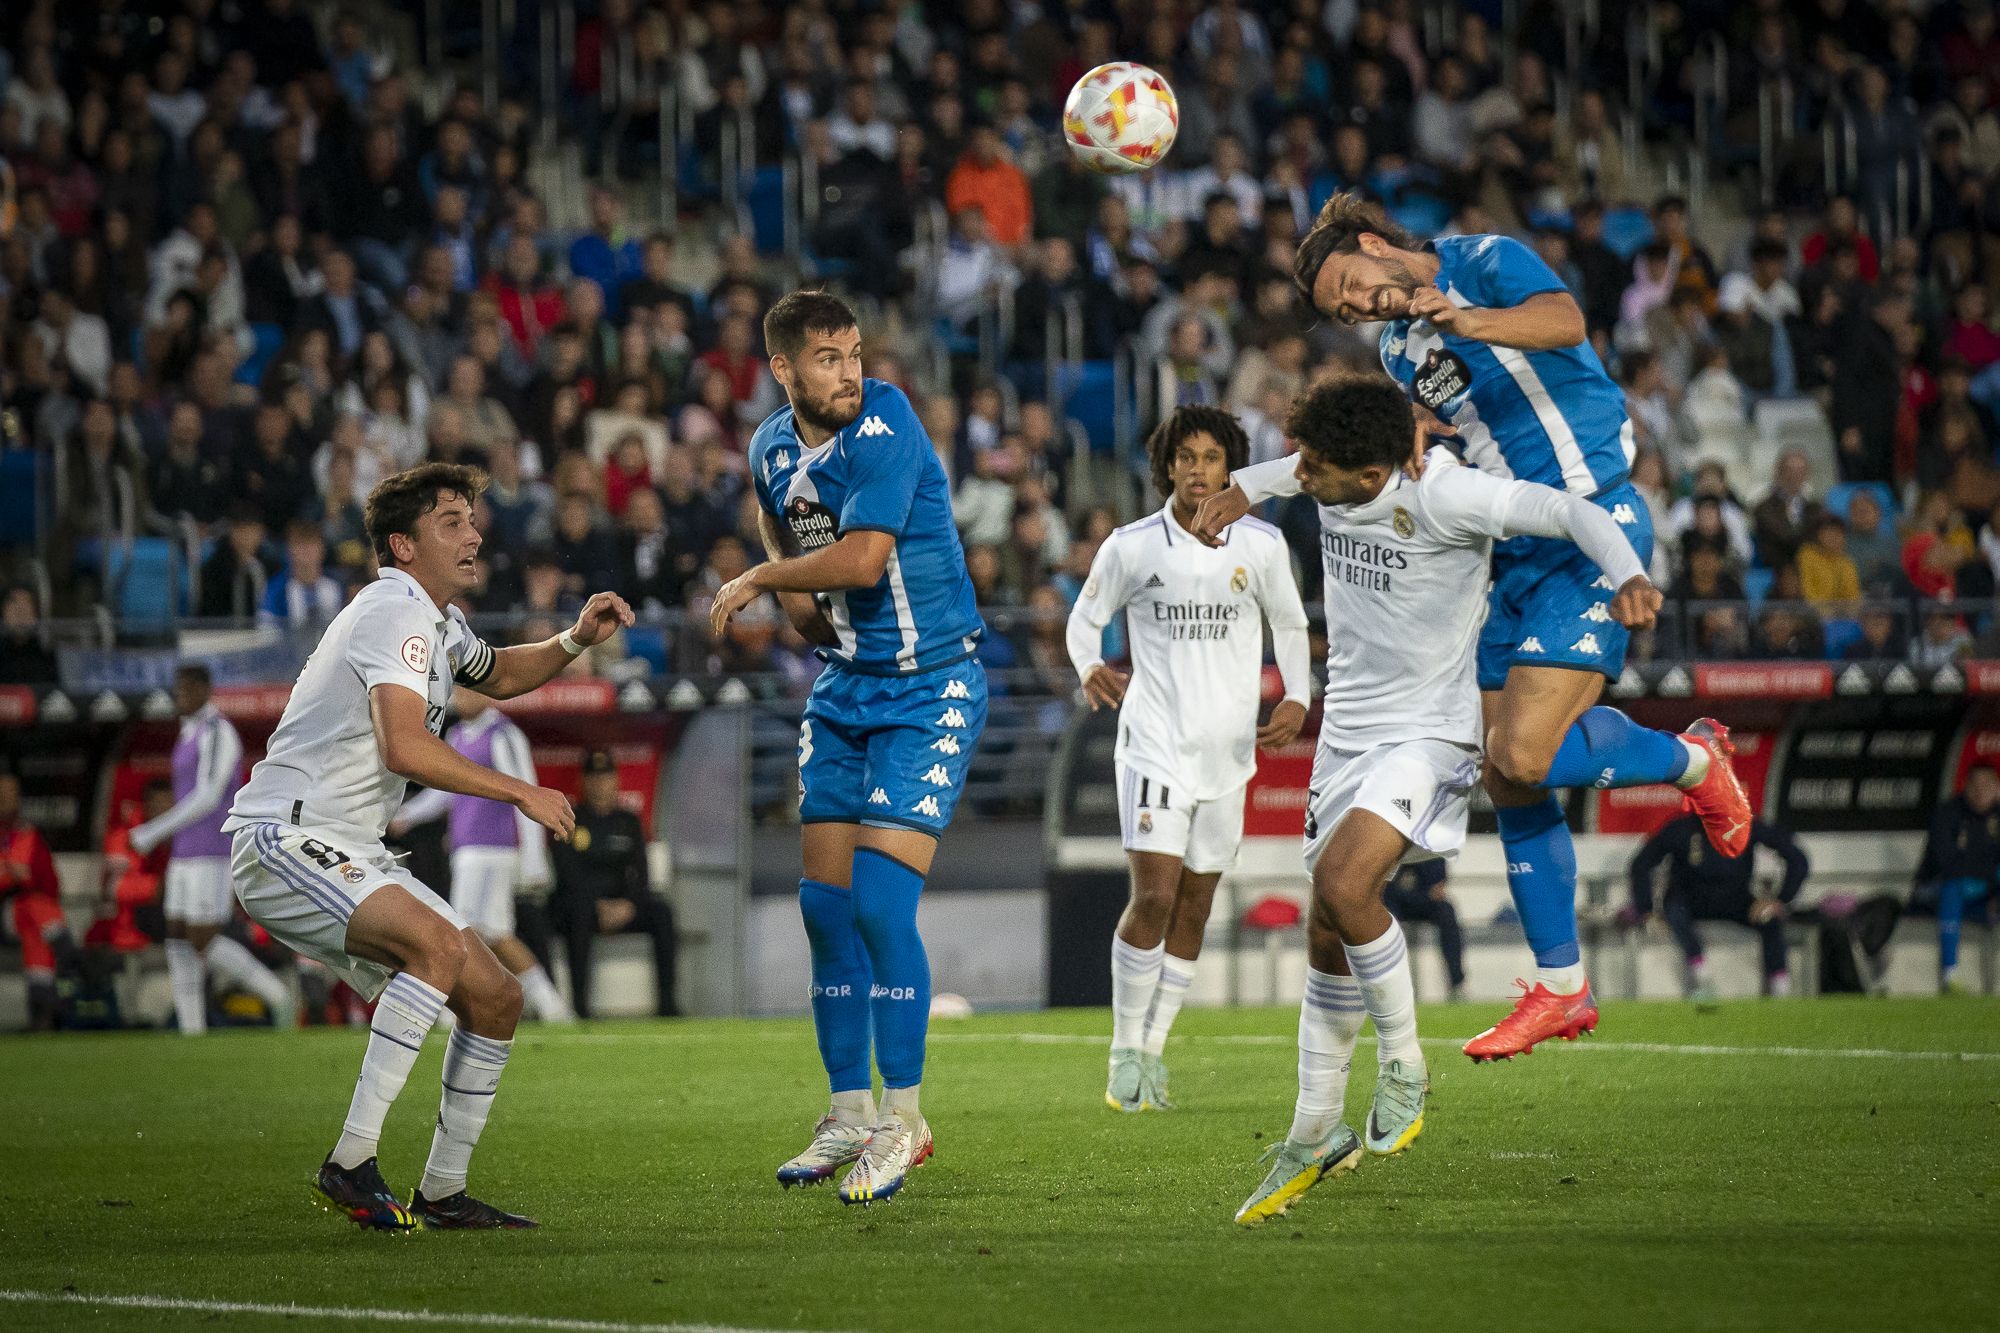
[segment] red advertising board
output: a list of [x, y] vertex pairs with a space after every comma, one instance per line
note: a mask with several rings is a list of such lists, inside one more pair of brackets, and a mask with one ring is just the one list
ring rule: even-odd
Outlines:
[[1747, 698], [1797, 700], [1821, 699], [1832, 697], [1836, 677], [1831, 665], [1823, 662], [1733, 662], [1699, 664], [1695, 669], [1695, 689], [1698, 696], [1709, 699]]
[[1244, 830], [1248, 836], [1302, 836], [1307, 797], [1316, 742], [1311, 734], [1303, 734], [1289, 745], [1275, 749], [1259, 748], [1257, 755], [1257, 770], [1250, 783], [1246, 799]]
[[2000, 768], [2000, 729], [1987, 728], [1970, 730], [1957, 757], [1952, 780], [1952, 791], [1962, 788], [1967, 773], [1975, 764]]

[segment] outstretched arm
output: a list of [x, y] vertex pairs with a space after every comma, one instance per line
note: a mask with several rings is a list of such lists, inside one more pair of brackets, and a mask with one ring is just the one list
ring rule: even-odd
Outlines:
[[891, 532], [863, 529], [847, 533], [834, 543], [808, 554], [757, 565], [718, 589], [711, 611], [712, 631], [719, 636], [735, 612], [753, 601], [761, 593], [815, 593], [872, 587], [883, 578], [897, 538]]
[[1583, 549], [1617, 590], [1608, 609], [1613, 619], [1630, 630], [1651, 628], [1664, 596], [1649, 580], [1634, 548], [1609, 513], [1581, 497], [1533, 483], [1509, 482], [1511, 495], [1503, 499], [1496, 536], [1503, 538], [1526, 535], [1567, 538]]
[[171, 808], [157, 817], [134, 828], [129, 836], [133, 851], [143, 856], [220, 805], [229, 783], [240, 769], [243, 747], [232, 726], [212, 726], [205, 733], [201, 745], [196, 786]]

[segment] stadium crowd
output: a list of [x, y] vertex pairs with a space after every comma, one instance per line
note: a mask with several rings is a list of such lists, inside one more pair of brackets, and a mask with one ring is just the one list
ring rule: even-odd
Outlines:
[[[1075, 312], [1084, 358], [1129, 356], [1140, 430], [1179, 402], [1223, 402], [1243, 416], [1258, 458], [1283, 452], [1282, 408], [1320, 366], [1373, 360], [1369, 333], [1307, 318], [1289, 276], [1294, 242], [1331, 192], [1362, 190], [1419, 233], [1500, 230], [1527, 237], [1578, 295], [1598, 350], [1628, 391], [1642, 486], [1662, 537], [1655, 575], [1679, 610], [1653, 651], [1714, 657], [1852, 657], [1934, 664], [2000, 647], [1980, 607], [2000, 574], [2000, 32], [1990, 0], [1607, 4], [1580, 39], [1548, 0], [1522, 4], [1519, 41], [1503, 41], [1491, 0], [1434, 13], [1403, 0], [1120, 4], [584, 3], [561, 87], [547, 90], [592, 181], [569, 228], [530, 183], [537, 150], [533, 80], [424, 96], [423, 76], [374, 41], [369, 9], [201, 0], [23, 0], [0, 21], [0, 448], [42, 454], [54, 501], [40, 577], [6, 595], [4, 676], [52, 679], [44, 618], [83, 615], [107, 597], [130, 535], [191, 536], [200, 554], [187, 616], [324, 620], [371, 571], [360, 504], [377, 478], [424, 458], [476, 461], [492, 474], [477, 612], [514, 613], [520, 636], [545, 636], [588, 589], [617, 588], [648, 615], [692, 610], [674, 666], [810, 677], [814, 664], [773, 604], [709, 639], [703, 599], [759, 555], [744, 471], [748, 435], [781, 398], [761, 359], [761, 313], [794, 276], [690, 193], [681, 219], [647, 228], [628, 217], [662, 158], [662, 93], [690, 120], [678, 176], [713, 182], [727, 124], [747, 126], [758, 161], [796, 151], [818, 168], [809, 256], [868, 310], [872, 373], [908, 388], [954, 476], [957, 513], [982, 601], [1027, 610], [989, 638], [989, 665], [1031, 667], [1067, 694], [1060, 616], [1121, 509], [1072, 497], [1079, 432], [1042, 392], [1050, 312]], [[1162, 169], [1110, 181], [1087, 172], [1061, 147], [1060, 104], [1077, 75], [1108, 58], [1141, 58], [1167, 73], [1180, 99], [1180, 138]], [[1689, 145], [1712, 166], [1705, 216], [1648, 181]], [[960, 348], [990, 318], [1008, 339], [986, 357], [958, 350], [948, 385], [918, 372], [932, 339]], [[1780, 451], [1756, 448], [1772, 409], [1804, 402], [1826, 426]], [[1305, 580], [1318, 581], [1309, 515], [1290, 515]], [[927, 272], [918, 233], [939, 205], [948, 229]], [[1760, 157], [1759, 111], [1776, 104], [1778, 152]], [[1641, 78], [1627, 62], [1626, 24], [1647, 34]], [[1834, 169], [1817, 159], [1822, 123], [1841, 127]]]

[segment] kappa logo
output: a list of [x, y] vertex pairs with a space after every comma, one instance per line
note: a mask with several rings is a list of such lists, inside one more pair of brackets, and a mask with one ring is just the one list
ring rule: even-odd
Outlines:
[[967, 721], [963, 713], [953, 706], [945, 710], [934, 725], [959, 729], [967, 727]]
[[1385, 359], [1393, 359], [1402, 355], [1406, 346], [1406, 338], [1399, 335], [1391, 335], [1387, 340], [1384, 346]]
[[870, 438], [880, 436], [893, 436], [894, 432], [879, 416], [869, 416], [856, 431], [857, 437], [864, 438]]
[[868, 803], [872, 805], [889, 806], [891, 803], [883, 787], [878, 787], [873, 790], [868, 798]]
[[1594, 589], [1599, 589], [1616, 592], [1616, 587], [1610, 580], [1608, 576], [1602, 574], [1590, 585]]
[[1591, 654], [1598, 654], [1603, 651], [1598, 641], [1593, 633], [1585, 633], [1580, 639], [1571, 645], [1570, 651]]
[[1143, 585], [1143, 590], [1163, 589], [1165, 586], [1164, 582], [1156, 572], [1148, 578], [1147, 582]]
[[926, 795], [912, 807], [913, 812], [935, 819], [942, 818], [941, 809], [935, 796]]
[[928, 782], [935, 786], [942, 787], [950, 787], [952, 783], [951, 777], [945, 768], [940, 764], [933, 764], [928, 771], [922, 775], [921, 780]]
[[1545, 651], [1538, 637], [1530, 636], [1519, 645], [1518, 651], [1539, 654]]
[[790, 466], [791, 456], [788, 450], [780, 449], [767, 457], [765, 475], [767, 483], [771, 481], [777, 472], [784, 470]]
[[1616, 522], [1625, 525], [1631, 525], [1637, 523], [1636, 514], [1632, 505], [1628, 503], [1619, 503], [1612, 508], [1612, 516]]
[[1580, 614], [1580, 618], [1599, 623], [1609, 622], [1612, 618], [1606, 606], [1602, 603], [1592, 603], [1585, 611]]
[[946, 700], [970, 700], [970, 691], [966, 684], [962, 681], [953, 678], [944, 688], [940, 697]]
[[1407, 818], [1413, 814], [1412, 803], [1408, 798], [1394, 798], [1391, 803]]
[[955, 736], [945, 735], [935, 740], [929, 748], [947, 755], [955, 757], [961, 753], [961, 746], [959, 740]]

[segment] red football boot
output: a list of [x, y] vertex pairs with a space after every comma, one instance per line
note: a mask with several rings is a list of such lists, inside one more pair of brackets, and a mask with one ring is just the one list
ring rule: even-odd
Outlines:
[[1524, 990], [1511, 1013], [1499, 1023], [1471, 1039], [1463, 1049], [1476, 1063], [1530, 1053], [1538, 1042], [1558, 1037], [1570, 1041], [1597, 1028], [1599, 1013], [1588, 985], [1574, 994], [1556, 994], [1539, 982], [1532, 987], [1518, 977], [1515, 982]]
[[1740, 857], [1749, 846], [1752, 812], [1748, 796], [1730, 761], [1735, 751], [1727, 727], [1712, 718], [1698, 718], [1680, 738], [1706, 750], [1710, 757], [1709, 770], [1701, 782], [1685, 791], [1684, 807], [1696, 813], [1711, 844], [1726, 857]]

